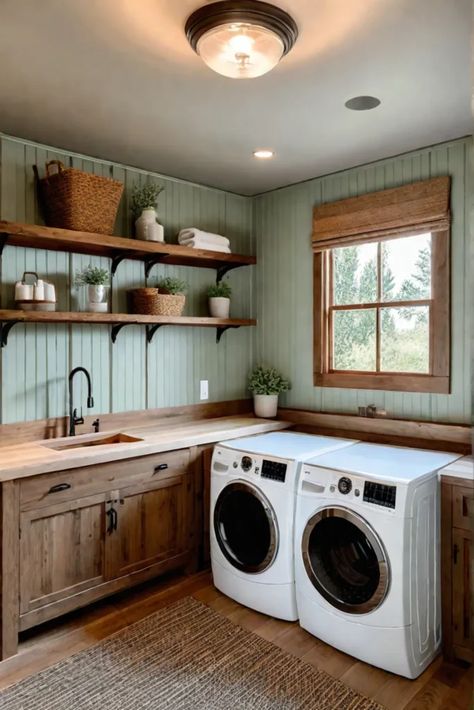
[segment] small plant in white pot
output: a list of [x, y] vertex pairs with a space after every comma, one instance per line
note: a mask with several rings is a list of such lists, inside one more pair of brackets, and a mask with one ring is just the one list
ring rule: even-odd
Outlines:
[[209, 310], [211, 317], [227, 319], [229, 318], [230, 308], [230, 297], [232, 293], [232, 289], [228, 283], [221, 281], [221, 282], [214, 284], [209, 287], [207, 292], [208, 298]]
[[256, 416], [266, 418], [271, 418], [277, 416], [278, 402], [278, 398], [279, 394], [289, 390], [291, 386], [289, 381], [282, 376], [275, 368], [266, 368], [258, 365], [249, 377], [249, 390], [253, 393], [254, 405], [254, 411]]
[[107, 270], [99, 267], [89, 265], [81, 271], [76, 272], [75, 282], [76, 286], [84, 286], [86, 289], [86, 310], [94, 312], [108, 312], [108, 295], [110, 279], [110, 275]]
[[164, 242], [164, 230], [162, 225], [158, 223], [156, 210], [158, 203], [158, 197], [164, 189], [163, 187], [155, 184], [149, 184], [141, 187], [136, 185], [133, 190], [131, 201], [131, 208], [135, 221], [135, 230], [136, 238], [149, 241]]

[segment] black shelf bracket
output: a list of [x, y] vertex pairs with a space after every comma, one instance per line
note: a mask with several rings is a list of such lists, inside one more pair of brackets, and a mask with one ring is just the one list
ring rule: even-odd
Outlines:
[[4, 248], [10, 235], [8, 233], [4, 232], [0, 232], [0, 260], [2, 256]]
[[216, 283], [219, 283], [228, 272], [241, 266], [241, 264], [226, 264], [224, 265], [216, 268]]
[[133, 258], [134, 252], [121, 251], [111, 257], [111, 276], [113, 277], [115, 274], [119, 265], [126, 259]]
[[156, 256], [150, 257], [144, 261], [145, 267], [145, 278], [148, 278], [153, 267], [163, 261], [170, 254], [161, 254]]
[[222, 336], [225, 331], [231, 328], [236, 329], [240, 327], [241, 326], [235, 325], [228, 325], [226, 326], [217, 326], [216, 329], [216, 343], [218, 344], [220, 341]]
[[14, 326], [23, 321], [18, 320], [6, 321], [0, 322], [0, 348], [6, 347], [8, 340], [8, 336], [11, 330]]
[[146, 338], [147, 344], [150, 344], [157, 330], [161, 327], [167, 324], [160, 323], [159, 324], [151, 325], [147, 325], [146, 328]]
[[130, 325], [134, 325], [136, 323], [120, 323], [112, 326], [111, 333], [111, 339], [112, 343], [116, 343], [117, 337], [120, 331], [126, 326]]

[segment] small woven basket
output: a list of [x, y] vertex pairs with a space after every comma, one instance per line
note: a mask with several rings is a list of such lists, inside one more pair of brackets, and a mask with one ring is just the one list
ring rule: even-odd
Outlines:
[[[39, 179], [37, 166], [33, 166], [36, 179], [39, 199], [46, 225], [61, 228], [109, 235], [113, 233], [117, 212], [123, 189], [123, 184], [119, 181], [85, 172], [74, 168], [65, 168], [62, 162], [58, 160], [52, 160], [45, 164], [46, 177]], [[54, 165], [58, 169], [54, 174], [50, 169]]]
[[145, 315], [161, 315], [158, 311], [158, 288], [138, 288], [130, 291], [131, 303], [132, 309], [134, 313]]
[[157, 315], [170, 316], [181, 316], [185, 305], [185, 295], [179, 294], [174, 295], [170, 294], [158, 293], [157, 298], [157, 305], [158, 311]]

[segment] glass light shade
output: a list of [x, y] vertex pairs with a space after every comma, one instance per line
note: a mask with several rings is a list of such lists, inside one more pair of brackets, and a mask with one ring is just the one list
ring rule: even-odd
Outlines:
[[208, 66], [219, 74], [232, 78], [254, 78], [265, 74], [277, 65], [284, 52], [284, 46], [282, 40], [272, 31], [257, 25], [246, 23], [227, 23], [214, 28], [205, 33], [199, 40], [197, 44], [197, 52]]

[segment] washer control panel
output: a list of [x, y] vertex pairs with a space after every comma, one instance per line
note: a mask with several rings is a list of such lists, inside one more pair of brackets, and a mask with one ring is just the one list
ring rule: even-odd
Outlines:
[[364, 490], [363, 501], [382, 506], [388, 508], [395, 509], [396, 501], [396, 486], [392, 486], [369, 481], [365, 481], [364, 486]]
[[281, 462], [263, 459], [262, 463], [261, 472], [261, 478], [265, 478], [281, 482], [285, 482], [286, 475], [287, 469], [287, 464]]

